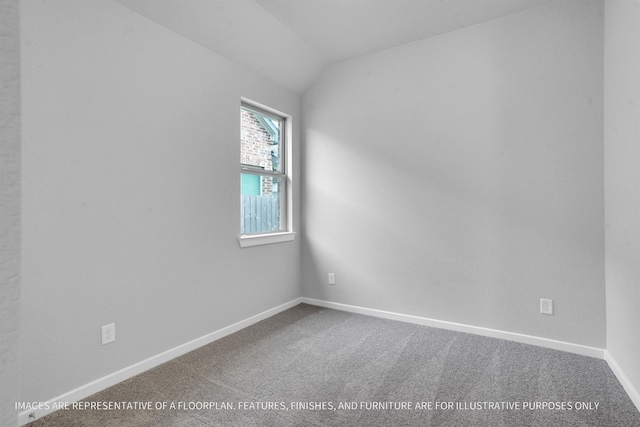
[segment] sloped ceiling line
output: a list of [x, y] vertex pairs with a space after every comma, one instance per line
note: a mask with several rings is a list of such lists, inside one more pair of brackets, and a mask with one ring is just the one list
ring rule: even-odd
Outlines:
[[300, 94], [331, 64], [430, 37], [541, 5], [551, 0], [146, 0], [114, 0], [130, 9], [232, 61], [256, 72], [286, 88]]

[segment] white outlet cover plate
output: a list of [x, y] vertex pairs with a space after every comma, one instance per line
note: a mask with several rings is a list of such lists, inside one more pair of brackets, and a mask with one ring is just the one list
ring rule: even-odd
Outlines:
[[553, 300], [549, 299], [540, 299], [540, 313], [552, 315], [553, 313]]
[[112, 323], [107, 325], [102, 326], [101, 330], [102, 332], [102, 345], [104, 345], [112, 342], [115, 341], [115, 325], [116, 324]]

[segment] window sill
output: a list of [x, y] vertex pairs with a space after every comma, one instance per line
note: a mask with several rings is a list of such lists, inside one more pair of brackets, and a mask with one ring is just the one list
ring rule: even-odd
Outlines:
[[296, 233], [294, 232], [280, 232], [278, 233], [265, 234], [253, 235], [243, 235], [238, 238], [239, 243], [241, 248], [248, 247], [278, 243], [285, 242], [294, 240]]

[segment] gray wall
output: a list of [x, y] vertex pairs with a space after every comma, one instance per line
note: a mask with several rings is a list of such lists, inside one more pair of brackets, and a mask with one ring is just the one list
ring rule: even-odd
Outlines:
[[5, 426], [17, 425], [17, 412], [14, 408], [14, 403], [18, 400], [20, 384], [19, 343], [20, 278], [20, 101], [19, 8], [17, 0], [0, 0], [0, 83], [0, 314], [0, 425]]
[[[303, 97], [304, 135], [304, 193], [303, 296], [314, 298], [605, 348], [603, 168], [603, 3], [598, 1], [558, 1], [534, 9], [336, 65], [323, 74]], [[555, 316], [539, 315], [539, 298], [552, 298], [555, 302]], [[327, 272], [336, 272], [336, 286], [327, 285]]]
[[640, 2], [635, 1], [607, 1], [605, 11], [605, 217], [607, 329], [607, 349], [638, 392], [640, 392], [640, 111]]
[[[242, 249], [238, 246], [239, 224], [240, 96], [244, 96], [292, 115], [295, 129], [299, 133], [300, 97], [109, 0], [49, 2], [29, 0], [21, 2], [22, 27], [23, 149], [22, 248], [23, 252], [22, 337], [22, 400], [43, 401], [172, 348], [300, 296], [300, 241]], [[100, 326], [114, 321], [116, 325], [116, 343], [101, 347]], [[295, 150], [293, 166], [297, 173], [300, 152]], [[294, 228], [299, 222], [299, 204], [295, 207]]]

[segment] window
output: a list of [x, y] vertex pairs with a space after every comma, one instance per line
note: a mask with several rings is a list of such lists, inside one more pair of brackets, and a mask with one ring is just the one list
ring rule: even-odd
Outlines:
[[288, 134], [289, 118], [285, 115], [248, 102], [242, 102], [240, 109], [241, 139], [240, 177], [241, 183], [240, 230], [240, 246], [248, 246], [292, 240], [290, 216], [290, 179], [288, 163]]

